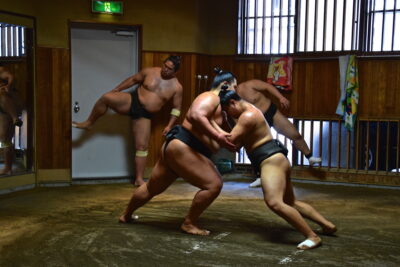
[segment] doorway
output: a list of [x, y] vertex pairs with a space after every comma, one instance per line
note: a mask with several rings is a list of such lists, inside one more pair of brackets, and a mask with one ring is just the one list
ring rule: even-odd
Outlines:
[[[132, 26], [123, 26], [86, 23], [71, 23], [70, 33], [71, 37], [71, 85], [72, 121], [84, 121], [89, 115], [97, 99], [103, 94], [111, 90], [121, 82], [138, 71], [138, 41], [139, 33], [138, 29]], [[72, 179], [124, 178], [131, 176], [134, 172], [133, 168], [134, 150], [131, 127], [131, 121], [129, 117], [119, 115], [110, 110], [105, 115], [101, 117], [90, 131], [72, 128]]]

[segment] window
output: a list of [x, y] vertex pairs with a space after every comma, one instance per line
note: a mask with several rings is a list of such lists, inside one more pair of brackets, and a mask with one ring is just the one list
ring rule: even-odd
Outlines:
[[295, 7], [295, 0], [241, 0], [239, 6], [238, 35], [239, 39], [238, 54], [285, 54], [294, 52], [294, 45]]
[[387, 0], [383, 1], [377, 0], [369, 0], [368, 6], [367, 33], [366, 39], [367, 39], [366, 51], [400, 51], [400, 1], [394, 0]]
[[238, 54], [287, 54], [317, 52], [343, 52], [350, 51], [375, 52], [400, 51], [400, 0], [301, 0], [239, 0], [238, 27]]
[[21, 26], [12, 25], [3, 23], [0, 22], [0, 57], [20, 57], [25, 56], [26, 52], [25, 51], [25, 27]]

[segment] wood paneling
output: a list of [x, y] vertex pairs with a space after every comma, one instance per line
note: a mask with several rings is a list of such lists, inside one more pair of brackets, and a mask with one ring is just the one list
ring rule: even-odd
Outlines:
[[67, 169], [71, 167], [71, 113], [70, 80], [70, 65], [69, 50], [65, 49], [38, 47], [36, 64], [37, 78], [36, 107], [37, 114], [36, 123], [37, 165], [38, 169]]
[[399, 119], [400, 117], [400, 60], [383, 60], [363, 59], [359, 61], [359, 79], [360, 87], [359, 116], [363, 118], [383, 118], [390, 119], [388, 118]]
[[[63, 49], [39, 47], [37, 51], [37, 131], [38, 167], [45, 169], [62, 169], [71, 167], [71, 145], [70, 130], [71, 115], [69, 53], [68, 49]], [[340, 94], [339, 87], [339, 68], [337, 59], [325, 60], [295, 60], [293, 74], [293, 91], [281, 93], [291, 101], [291, 108], [283, 113], [289, 116], [312, 118], [339, 118], [335, 113]], [[208, 90], [214, 77], [213, 68], [217, 66], [233, 72], [240, 82], [250, 79], [258, 79], [265, 80], [268, 68], [268, 62], [256, 61], [235, 60], [235, 56], [219, 56], [201, 55], [193, 53], [176, 53], [144, 51], [142, 55], [142, 67], [161, 66], [164, 60], [171, 54], [182, 56], [182, 64], [177, 76], [184, 89], [182, 114], [186, 112], [194, 98], [203, 91]], [[360, 91], [360, 101], [359, 108], [360, 116], [364, 118], [400, 118], [400, 60], [382, 60], [362, 59], [359, 63]], [[158, 158], [164, 138], [161, 133], [169, 119], [171, 106], [169, 102], [153, 119], [148, 162], [148, 167], [152, 167]], [[208, 75], [207, 85], [202, 79], [200, 89], [196, 75]], [[183, 119], [182, 115], [179, 122]]]

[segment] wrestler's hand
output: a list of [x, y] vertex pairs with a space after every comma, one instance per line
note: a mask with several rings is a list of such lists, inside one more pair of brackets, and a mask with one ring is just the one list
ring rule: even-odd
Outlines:
[[288, 109], [290, 105], [290, 104], [289, 100], [284, 97], [283, 97], [279, 99], [281, 107], [284, 109]]
[[217, 140], [220, 145], [225, 148], [231, 151], [231, 152], [235, 152], [236, 151], [236, 147], [233, 143], [229, 141], [228, 137], [232, 136], [230, 135], [232, 134], [220, 133], [218, 136], [218, 140]]
[[171, 127], [170, 126], [166, 126], [163, 131], [163, 133], [162, 131], [163, 136], [167, 136], [165, 135], [170, 131]]

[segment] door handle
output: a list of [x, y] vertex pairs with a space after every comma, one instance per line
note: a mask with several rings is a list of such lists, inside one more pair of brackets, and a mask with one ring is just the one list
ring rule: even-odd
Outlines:
[[77, 113], [80, 111], [80, 107], [78, 102], [76, 101], [73, 108], [74, 112]]

